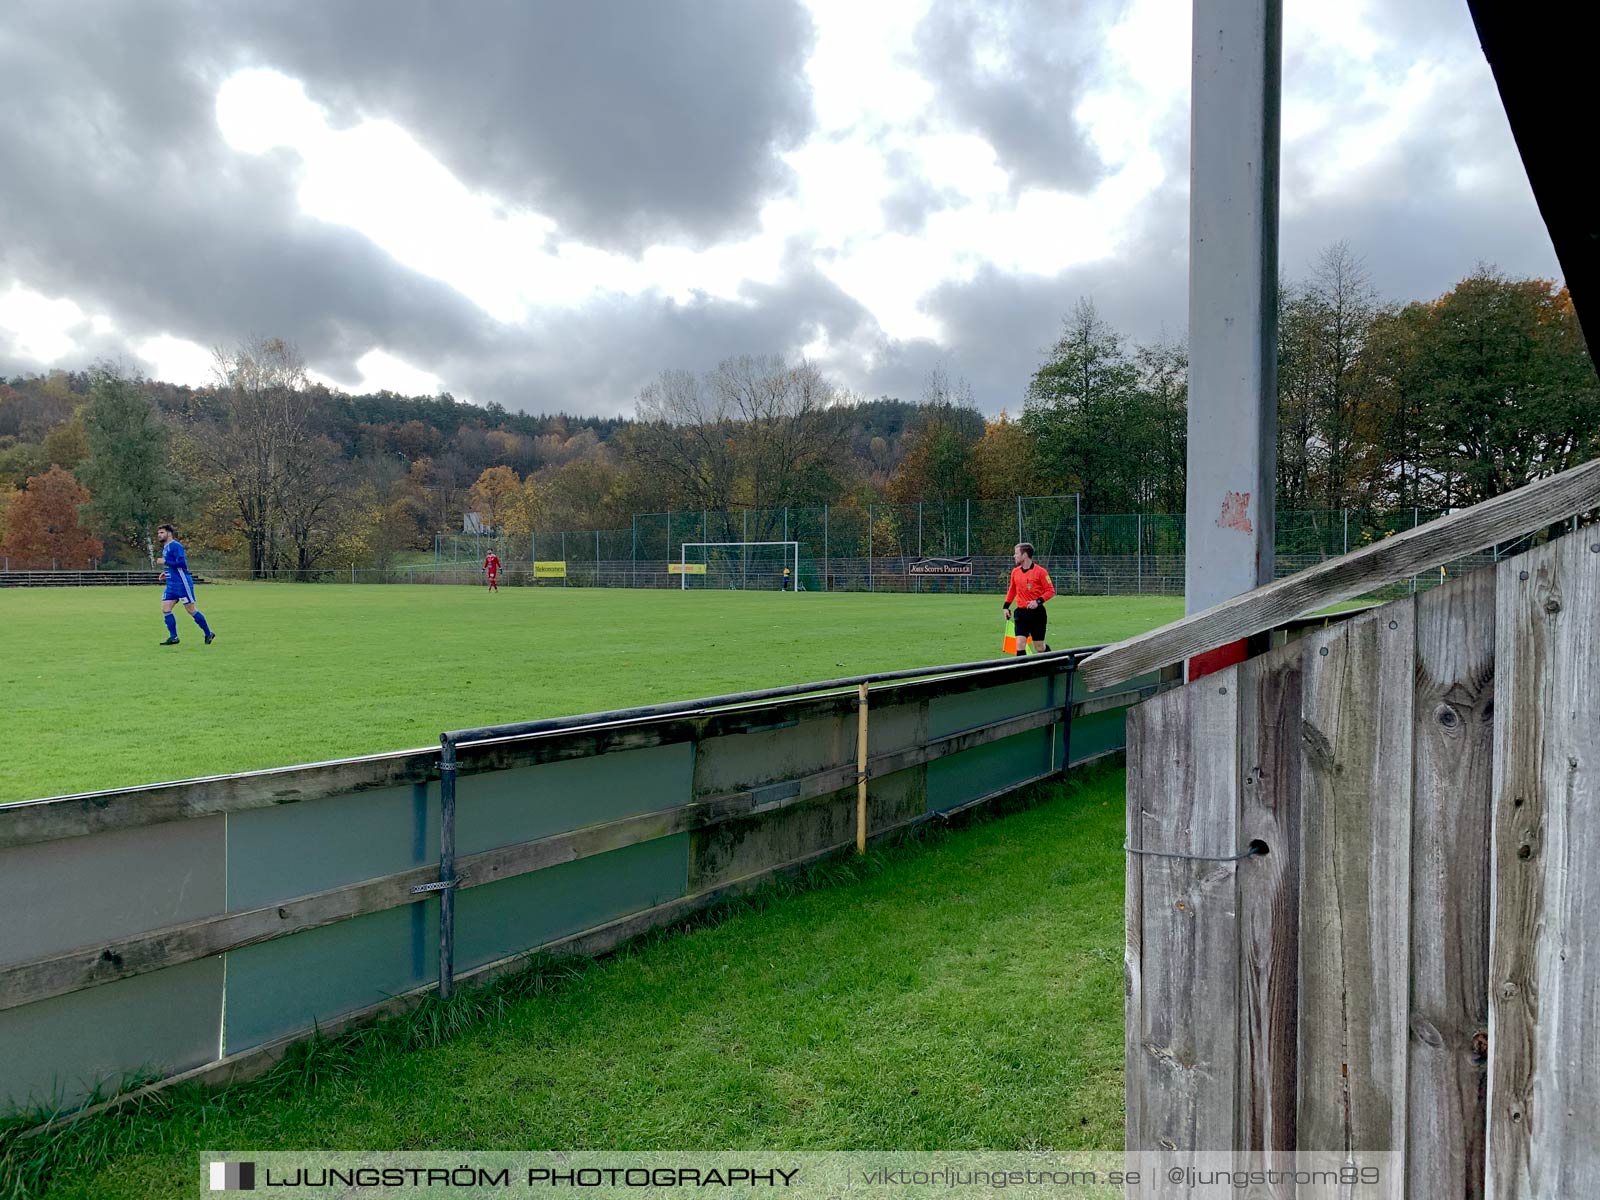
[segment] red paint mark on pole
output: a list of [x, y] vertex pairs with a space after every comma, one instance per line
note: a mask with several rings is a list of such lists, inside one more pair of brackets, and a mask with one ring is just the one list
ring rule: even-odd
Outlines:
[[1241, 639], [1191, 657], [1188, 661], [1187, 679], [1191, 682], [1204, 676], [1245, 661], [1248, 656], [1248, 639]]
[[1238, 530], [1245, 533], [1252, 533], [1252, 526], [1248, 513], [1250, 494], [1227, 491], [1216, 523], [1219, 528]]

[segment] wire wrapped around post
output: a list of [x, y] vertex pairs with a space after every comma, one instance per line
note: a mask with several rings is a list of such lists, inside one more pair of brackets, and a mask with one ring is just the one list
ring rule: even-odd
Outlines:
[[856, 845], [858, 855], [864, 855], [866, 851], [868, 824], [867, 793], [868, 781], [868, 701], [869, 685], [865, 681], [859, 684], [858, 701], [857, 796], [857, 824]]

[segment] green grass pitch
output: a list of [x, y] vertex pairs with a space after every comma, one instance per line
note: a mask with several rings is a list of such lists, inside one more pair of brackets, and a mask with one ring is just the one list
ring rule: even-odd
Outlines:
[[[200, 605], [219, 637], [209, 648], [190, 618], [178, 609], [180, 646], [163, 648], [158, 590], [120, 587], [0, 590], [0, 675], [10, 753], [0, 760], [0, 802], [302, 763], [435, 744], [442, 730], [615, 708], [1000, 655], [1000, 595], [902, 595], [507, 588], [493, 595], [480, 587], [219, 584], [199, 587]], [[1116, 640], [1181, 616], [1181, 599], [1162, 597], [1061, 597], [1051, 605], [1051, 643], [1057, 648]]]

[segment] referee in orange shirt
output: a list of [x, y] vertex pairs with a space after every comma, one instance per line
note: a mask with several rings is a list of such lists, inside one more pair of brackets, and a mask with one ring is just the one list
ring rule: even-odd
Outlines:
[[1047, 570], [1034, 561], [1034, 546], [1024, 541], [1014, 547], [1014, 567], [1010, 576], [1010, 584], [1002, 607], [1008, 619], [1012, 618], [1012, 605], [1016, 604], [1014, 630], [1017, 641], [1016, 655], [1022, 656], [1029, 652], [1030, 645], [1035, 652], [1050, 650], [1046, 641], [1047, 619], [1045, 604], [1056, 592]]

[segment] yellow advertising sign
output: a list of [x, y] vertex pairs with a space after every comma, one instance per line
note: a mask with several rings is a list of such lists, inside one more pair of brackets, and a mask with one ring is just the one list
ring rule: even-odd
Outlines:
[[679, 574], [702, 575], [706, 574], [706, 563], [697, 563], [685, 564], [678, 562], [672, 562], [668, 564], [669, 574]]
[[561, 579], [567, 576], [566, 561], [535, 561], [534, 566], [534, 578], [539, 579]]

